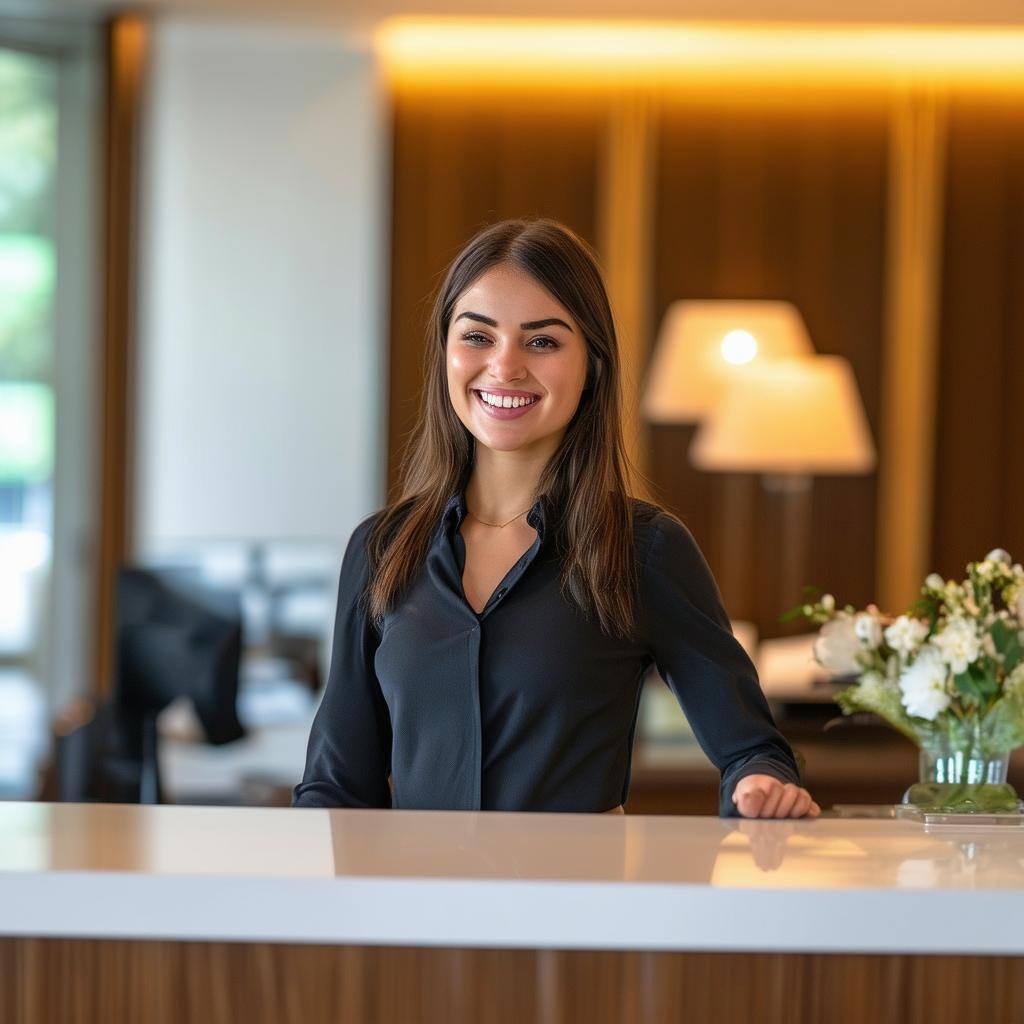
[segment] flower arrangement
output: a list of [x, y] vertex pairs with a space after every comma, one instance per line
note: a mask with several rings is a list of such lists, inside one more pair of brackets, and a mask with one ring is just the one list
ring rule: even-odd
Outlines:
[[[989, 552], [982, 561], [969, 563], [964, 581], [944, 580], [934, 572], [925, 579], [919, 600], [903, 615], [886, 616], [873, 604], [860, 611], [849, 605], [839, 609], [831, 593], [793, 609], [782, 617], [783, 621], [802, 616], [821, 626], [814, 645], [814, 659], [833, 674], [855, 680], [836, 697], [843, 713], [873, 712], [930, 754], [930, 781], [940, 783], [997, 783], [1005, 780], [1005, 761], [1010, 751], [1024, 744], [1024, 568], [1000, 548]], [[993, 777], [988, 762], [1003, 758], [1002, 779]]]

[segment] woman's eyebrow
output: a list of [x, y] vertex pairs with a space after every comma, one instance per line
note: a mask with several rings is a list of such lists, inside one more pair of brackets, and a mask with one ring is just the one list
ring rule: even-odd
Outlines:
[[[525, 322], [519, 325], [522, 330], [533, 330], [552, 325], [558, 325], [564, 327], [571, 332], [573, 331], [572, 327], [564, 321], [558, 318], [547, 318], [541, 320]], [[498, 326], [498, 322], [494, 319], [478, 313], [466, 311], [460, 314], [456, 317], [456, 321], [463, 318], [467, 318], [478, 321], [493, 327]]]

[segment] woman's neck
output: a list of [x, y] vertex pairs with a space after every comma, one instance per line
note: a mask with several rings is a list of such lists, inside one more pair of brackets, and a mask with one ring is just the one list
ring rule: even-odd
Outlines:
[[466, 505], [473, 515], [488, 522], [503, 522], [530, 508], [535, 501], [538, 484], [544, 468], [557, 446], [535, 450], [497, 451], [477, 443], [473, 469], [466, 487]]

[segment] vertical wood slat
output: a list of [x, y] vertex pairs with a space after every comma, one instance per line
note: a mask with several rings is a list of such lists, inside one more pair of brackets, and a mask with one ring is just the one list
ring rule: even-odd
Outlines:
[[938, 382], [938, 316], [943, 224], [942, 220], [946, 134], [946, 108], [944, 98], [932, 88], [904, 91], [895, 98], [890, 124], [886, 309], [883, 358], [876, 566], [878, 602], [883, 609], [901, 611], [913, 601], [929, 568], [933, 514], [936, 402]]
[[134, 16], [116, 16], [107, 25], [107, 95], [105, 173], [105, 280], [101, 418], [100, 427], [100, 510], [92, 692], [101, 696], [108, 688], [112, 667], [115, 580], [117, 567], [126, 558], [131, 546], [130, 496], [132, 419], [130, 398], [135, 330], [137, 162], [144, 72], [147, 57], [148, 33], [146, 22]]
[[[601, 167], [597, 220], [597, 248], [601, 255], [603, 274], [615, 318], [619, 345], [623, 401], [622, 418], [625, 449], [632, 465], [642, 477], [648, 471], [649, 434], [638, 410], [652, 327], [652, 295], [654, 192], [654, 134], [657, 126], [655, 94], [638, 88], [617, 93], [609, 102], [608, 125]], [[642, 495], [647, 492], [640, 479], [633, 481], [634, 493]]]

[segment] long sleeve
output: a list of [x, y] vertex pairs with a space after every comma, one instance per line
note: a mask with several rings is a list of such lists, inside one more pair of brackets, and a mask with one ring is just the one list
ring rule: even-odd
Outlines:
[[740, 816], [731, 798], [737, 782], [745, 775], [760, 773], [800, 785], [799, 771], [789, 744], [776, 727], [757, 678], [756, 669], [735, 636], [710, 569], [689, 530], [675, 518], [661, 513], [650, 525], [653, 533], [642, 561], [640, 614], [643, 631], [659, 671], [676, 696], [703, 750], [721, 774], [719, 816]]
[[360, 600], [368, 575], [365, 541], [372, 522], [372, 516], [358, 525], [349, 540], [340, 572], [330, 668], [323, 696], [311, 727], [303, 779], [293, 790], [292, 807], [388, 807], [392, 804], [388, 782], [392, 737], [389, 713], [374, 672], [373, 661], [378, 639]]

